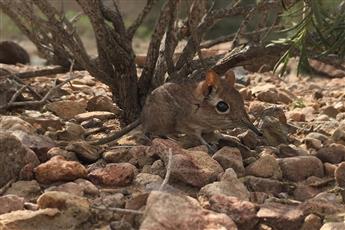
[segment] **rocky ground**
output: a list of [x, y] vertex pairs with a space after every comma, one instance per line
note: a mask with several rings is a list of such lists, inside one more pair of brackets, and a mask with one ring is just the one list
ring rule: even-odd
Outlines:
[[[166, 139], [155, 139], [148, 145], [139, 144], [140, 130], [135, 130], [114, 143], [97, 147], [88, 143], [120, 129], [121, 111], [111, 100], [108, 88], [83, 72], [75, 72], [79, 77], [55, 92], [53, 99], [41, 106], [3, 110], [0, 120], [0, 229], [139, 229], [143, 230], [178, 229], [262, 229], [299, 229], [308, 230], [345, 229], [345, 79], [311, 78], [307, 76], [298, 80], [293, 72], [284, 81], [269, 73], [255, 73], [239, 77], [237, 86], [244, 98], [251, 118], [263, 133], [264, 137], [257, 137], [252, 131], [237, 129], [227, 132], [234, 137], [230, 140], [218, 140], [218, 151], [210, 155], [204, 146], [189, 146], [185, 143]], [[27, 80], [35, 91], [44, 94], [51, 88], [52, 81], [57, 77], [59, 83], [70, 76], [63, 75], [40, 77]], [[20, 89], [8, 81], [1, 80], [0, 106]], [[0, 65], [11, 72], [31, 70], [36, 67]], [[25, 92], [20, 100], [28, 100], [32, 95]]]

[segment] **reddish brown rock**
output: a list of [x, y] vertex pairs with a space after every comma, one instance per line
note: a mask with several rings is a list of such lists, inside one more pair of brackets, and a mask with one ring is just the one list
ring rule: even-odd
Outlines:
[[303, 211], [296, 206], [288, 205], [277, 203], [270, 202], [262, 205], [258, 213], [257, 212], [257, 217], [259, 218], [261, 223], [265, 223], [266, 224], [274, 229], [281, 230], [292, 230], [299, 229], [302, 225], [304, 218]]
[[244, 183], [249, 190], [253, 192], [263, 192], [269, 194], [278, 195], [279, 193], [286, 192], [286, 186], [281, 182], [277, 180], [270, 179], [251, 176], [247, 176], [245, 177], [244, 178]]
[[108, 164], [103, 168], [99, 168], [92, 171], [88, 174], [88, 179], [94, 183], [96, 184], [112, 186], [125, 186], [130, 184], [133, 180], [135, 174], [136, 168], [132, 165], [128, 163], [110, 163], [112, 164]]
[[304, 114], [299, 111], [289, 111], [287, 114], [287, 118], [292, 121], [300, 122], [304, 122], [306, 119], [305, 114]]
[[337, 166], [333, 164], [328, 163], [324, 163], [324, 168], [326, 177], [327, 176], [334, 177], [336, 168], [337, 168]]
[[87, 102], [87, 107], [85, 108], [89, 111], [106, 111], [111, 112], [117, 114], [119, 114], [121, 111], [114, 103], [110, 97], [100, 95], [92, 98]]
[[61, 156], [55, 156], [45, 163], [42, 164], [35, 168], [35, 175], [37, 180], [41, 183], [47, 184], [59, 181], [71, 181], [76, 179], [79, 178], [85, 177], [87, 173], [85, 167], [78, 162], [72, 161], [67, 161]]
[[320, 230], [320, 229], [322, 226], [322, 219], [318, 216], [314, 214], [307, 215], [302, 226], [301, 230]]
[[215, 153], [212, 158], [219, 162], [223, 169], [232, 168], [236, 173], [239, 177], [243, 176], [245, 171], [243, 165], [241, 153], [239, 149], [227, 146], [222, 148]]
[[240, 138], [241, 142], [245, 145], [251, 149], [253, 149], [257, 146], [258, 142], [257, 135], [251, 130], [247, 130], [247, 131], [239, 135], [238, 134], [238, 138]]
[[6, 213], [17, 210], [21, 210], [24, 209], [24, 198], [16, 196], [17, 195], [6, 195], [0, 197], [0, 215]]
[[199, 205], [198, 201], [188, 196], [176, 195], [155, 191], [151, 192], [147, 200], [146, 207], [142, 223], [139, 229], [142, 230], [157, 230], [166, 229], [167, 226], [172, 229], [182, 229], [186, 230], [203, 229], [207, 230], [224, 229], [231, 229], [236, 230], [237, 228], [235, 223], [227, 215], [214, 212], [203, 208]]
[[197, 187], [201, 187], [217, 179], [218, 174], [223, 172], [221, 165], [215, 160], [210, 157], [207, 153], [200, 151], [191, 151], [185, 150], [175, 143], [169, 140], [161, 139], [154, 139], [151, 146], [148, 150], [148, 155], [158, 155], [164, 162], [166, 166], [168, 163], [169, 150], [170, 148], [173, 155], [172, 158], [173, 163], [171, 169], [171, 177], [178, 180], [183, 182]]
[[322, 162], [317, 158], [313, 156], [301, 156], [297, 157], [291, 157], [287, 158], [279, 159], [279, 164], [283, 174], [283, 178], [293, 181], [301, 181], [311, 176], [322, 177], [324, 176], [324, 171]]
[[330, 146], [324, 147], [317, 151], [316, 155], [322, 162], [328, 162], [334, 164], [339, 163], [343, 161], [345, 161], [345, 146], [340, 144], [331, 144]]
[[339, 186], [343, 188], [345, 188], [345, 162], [343, 162], [336, 168], [335, 173], [335, 178], [338, 185]]
[[220, 195], [212, 195], [209, 200], [210, 205], [210, 209], [219, 213], [224, 213], [230, 217], [236, 224], [239, 230], [240, 229], [246, 230], [255, 229], [258, 222], [258, 219], [256, 215], [258, 208], [256, 205], [248, 201], [244, 201], [239, 199], [235, 197]]
[[46, 109], [52, 112], [62, 119], [66, 119], [67, 120], [71, 119], [75, 116], [82, 113], [86, 112], [85, 107], [86, 109], [86, 103], [84, 102], [68, 100], [64, 100], [66, 101], [58, 101], [49, 103], [46, 105], [45, 106]]
[[276, 159], [271, 155], [266, 154], [262, 156], [257, 160], [245, 168], [246, 175], [252, 175], [252, 176], [268, 178], [279, 179], [282, 177], [282, 173], [278, 163]]

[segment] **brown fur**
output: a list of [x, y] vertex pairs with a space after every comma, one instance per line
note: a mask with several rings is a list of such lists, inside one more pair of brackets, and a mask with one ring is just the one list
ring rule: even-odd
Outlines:
[[[213, 71], [208, 71], [205, 80], [199, 83], [180, 84], [172, 83], [167, 83], [155, 89], [147, 99], [142, 112], [141, 121], [143, 126], [144, 132], [152, 135], [159, 136], [181, 134], [185, 134], [201, 138], [202, 134], [212, 132], [216, 130], [233, 128], [238, 127], [245, 127], [250, 128], [259, 133], [251, 123], [245, 109], [243, 100], [239, 92], [234, 88], [235, 78], [234, 72], [230, 71], [222, 78]], [[220, 101], [224, 101], [230, 106], [230, 110], [226, 113], [217, 112], [216, 105]]]

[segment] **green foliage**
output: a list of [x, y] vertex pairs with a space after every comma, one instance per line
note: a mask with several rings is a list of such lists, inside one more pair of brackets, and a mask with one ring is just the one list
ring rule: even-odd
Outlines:
[[[280, 72], [281, 76], [285, 72], [288, 61], [290, 57], [297, 53], [300, 57], [298, 67], [298, 72], [303, 71], [309, 71], [310, 68], [308, 60], [310, 58], [321, 58], [330, 55], [335, 55], [340, 59], [344, 59], [345, 55], [345, 0], [296, 0], [295, 3], [287, 7], [282, 17], [282, 23], [288, 28], [280, 32], [286, 37], [272, 42], [274, 43], [283, 44], [289, 46], [289, 48], [282, 56], [278, 62], [275, 69], [281, 64], [283, 65], [282, 71]], [[284, 5], [284, 0], [281, 1]]]

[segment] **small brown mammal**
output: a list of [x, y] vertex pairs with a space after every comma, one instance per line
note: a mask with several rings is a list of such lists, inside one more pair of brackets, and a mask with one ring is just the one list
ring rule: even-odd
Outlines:
[[248, 115], [245, 110], [244, 102], [240, 94], [234, 87], [235, 81], [235, 75], [230, 69], [223, 78], [213, 71], [208, 70], [204, 81], [184, 84], [170, 83], [166, 83], [152, 91], [146, 100], [140, 119], [114, 134], [97, 142], [97, 144], [103, 144], [116, 139], [141, 123], [145, 135], [149, 137], [154, 136], [166, 136], [180, 134], [185, 134], [199, 139], [200, 143], [210, 147], [203, 137], [204, 134], [213, 133], [215, 130], [228, 129], [239, 127], [249, 128], [259, 135], [261, 134], [250, 121]]
[[215, 130], [228, 129], [239, 127], [249, 128], [259, 135], [261, 134], [250, 121], [248, 115], [245, 110], [244, 102], [240, 94], [234, 87], [235, 81], [235, 75], [231, 70], [226, 73], [224, 77], [220, 77], [216, 72], [209, 70], [206, 74], [205, 80], [198, 83], [183, 84], [167, 83], [155, 89], [147, 99], [142, 112], [141, 121], [144, 133], [149, 135], [160, 136], [179, 134], [184, 134], [198, 138], [202, 144], [209, 146], [202, 136], [205, 134], [214, 132]]
[[14, 65], [18, 63], [25, 64], [31, 63], [30, 62], [30, 57], [26, 50], [16, 43], [11, 41], [2, 41], [4, 42], [0, 42], [0, 63], [8, 64], [12, 64]]

